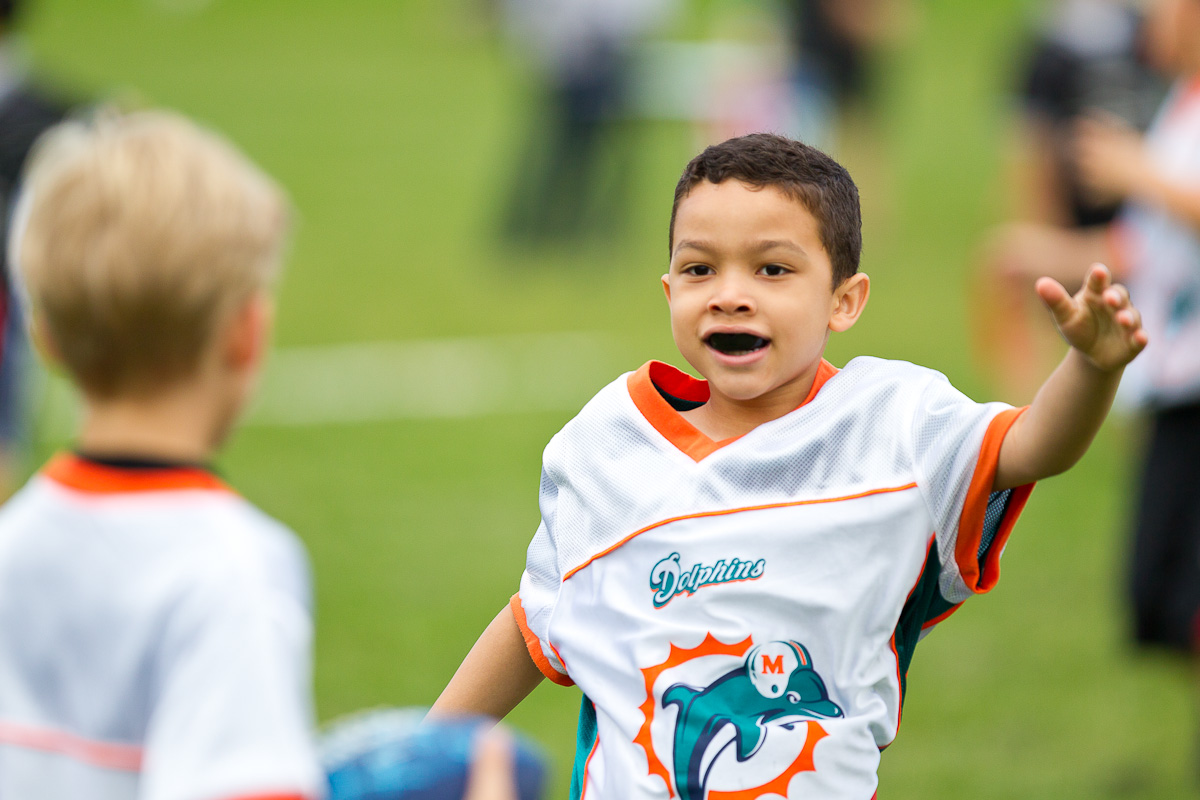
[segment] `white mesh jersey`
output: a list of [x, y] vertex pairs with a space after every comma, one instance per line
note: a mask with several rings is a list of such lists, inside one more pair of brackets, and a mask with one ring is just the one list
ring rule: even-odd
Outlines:
[[919, 636], [973, 594], [989, 590], [998, 578], [1000, 553], [1032, 486], [991, 495], [1000, 444], [1021, 409], [971, 402], [934, 371], [901, 362], [858, 357], [839, 372], [823, 361], [810, 396], [800, 408], [737, 439], [713, 442], [688, 423], [675, 407], [707, 401], [708, 385], [657, 361], [608, 385], [552, 439], [545, 451], [540, 496], [542, 517], [512, 609], [535, 662], [549, 679], [584, 691], [573, 797], [700, 800], [775, 797], [869, 800], [875, 791], [879, 753], [898, 733], [907, 666]]
[[4, 800], [233, 800], [237, 798], [317, 798], [324, 783], [311, 741], [311, 618], [307, 558], [291, 532], [253, 507], [206, 471], [191, 468], [125, 469], [66, 455], [55, 458], [0, 511], [0, 797]]
[[[1124, 402], [1164, 407], [1200, 400], [1200, 233], [1192, 225], [1154, 206], [1130, 200], [1114, 228], [1118, 257], [1128, 272], [1127, 281], [1132, 298], [1140, 310], [1150, 342], [1145, 351], [1129, 365], [1122, 383], [1122, 398]], [[1148, 154], [1160, 171], [1182, 185], [1200, 186], [1200, 77], [1175, 84], [1147, 135]]]

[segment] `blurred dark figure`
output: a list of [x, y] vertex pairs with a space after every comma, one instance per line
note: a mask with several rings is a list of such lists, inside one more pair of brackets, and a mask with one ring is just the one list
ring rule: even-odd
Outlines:
[[1111, 0], [1067, 0], [1058, 4], [1036, 33], [1024, 70], [1021, 91], [1020, 147], [1029, 161], [1017, 213], [1032, 220], [1076, 227], [1107, 224], [1113, 219], [1120, 205], [1110, 199], [1089, 196], [1081, 187], [1072, 146], [1074, 120], [1086, 113], [1102, 112], [1113, 116], [1141, 132], [1148, 128], [1165, 90], [1165, 83], [1147, 64], [1141, 44], [1142, 15], [1129, 5]]
[[517, 244], [576, 239], [589, 232], [610, 231], [619, 221], [634, 148], [622, 128], [629, 117], [635, 47], [665, 19], [674, 0], [500, 0], [506, 31], [520, 54], [529, 59], [543, 88], [539, 107], [516, 162], [517, 169], [507, 203], [504, 234]]
[[1002, 383], [999, 389], [1011, 402], [1026, 402], [1060, 356], [1061, 345], [1055, 332], [1044, 324], [1044, 311], [1026, 279], [1012, 279], [1012, 265], [1036, 260], [1080, 262], [1078, 255], [1057, 250], [1058, 239], [1041, 235], [1047, 227], [1101, 231], [1118, 213], [1121, 199], [1089, 192], [1081, 182], [1075, 145], [1077, 120], [1086, 115], [1102, 115], [1137, 131], [1144, 131], [1153, 119], [1167, 84], [1151, 67], [1144, 53], [1141, 13], [1124, 0], [1060, 0], [1051, 7], [1035, 32], [1020, 72], [1020, 105], [1006, 182], [1012, 196], [1010, 214], [1014, 220], [991, 231], [980, 258], [981, 270], [975, 283], [978, 350]]
[[873, 58], [880, 49], [899, 38], [908, 27], [909, 9], [905, 0], [787, 0], [795, 61], [793, 76], [795, 112], [792, 134], [803, 141], [825, 149], [831, 146], [842, 116], [848, 111], [866, 111], [871, 101]]
[[34, 142], [41, 132], [63, 118], [66, 112], [66, 105], [32, 83], [24, 68], [13, 29], [23, 4], [17, 0], [0, 0], [0, 241], [5, 244], [0, 250], [0, 499], [7, 497], [14, 485], [17, 454], [24, 438], [23, 380], [28, 346], [25, 337], [19, 306], [13, 295], [7, 260], [7, 230], [22, 166]]
[[1109, 114], [1088, 113], [1073, 121], [1071, 146], [1077, 176], [1090, 197], [1124, 202], [1119, 214], [1107, 227], [1069, 227], [1031, 223], [1008, 232], [1006, 260], [996, 260], [993, 267], [1011, 286], [1031, 288], [1038, 276], [1061, 277], [1092, 261], [1107, 262], [1128, 287], [1150, 341], [1144, 352], [1124, 371], [1119, 397], [1146, 416], [1148, 440], [1141, 466], [1128, 574], [1134, 639], [1141, 645], [1166, 649], [1185, 659], [1196, 673], [1195, 702], [1200, 710], [1200, 405], [1200, 0], [1151, 0], [1146, 5], [1145, 42], [1150, 63], [1174, 82], [1145, 135]]

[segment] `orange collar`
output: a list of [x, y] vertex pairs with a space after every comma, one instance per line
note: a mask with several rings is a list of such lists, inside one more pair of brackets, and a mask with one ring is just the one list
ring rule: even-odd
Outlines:
[[[662, 397], [656, 386], [674, 397], [693, 402], [707, 402], [710, 395], [708, 383], [693, 377], [663, 362], [649, 361], [630, 376], [627, 383], [629, 393], [636, 407], [653, 427], [677, 448], [697, 462], [742, 437], [735, 437], [718, 441], [711, 439], [692, 425]], [[815, 397], [826, 381], [839, 371], [822, 358], [809, 393], [798, 407], [806, 405]]]
[[71, 453], [61, 453], [52, 458], [42, 469], [41, 474], [63, 486], [77, 491], [99, 494], [118, 494], [123, 493], [196, 489], [231, 492], [230, 488], [222, 481], [207, 471], [194, 467], [171, 467], [140, 469], [126, 469], [92, 462]]

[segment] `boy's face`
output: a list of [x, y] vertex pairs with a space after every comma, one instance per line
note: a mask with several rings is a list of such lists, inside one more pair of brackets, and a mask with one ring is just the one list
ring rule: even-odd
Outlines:
[[856, 320], [861, 304], [847, 321], [843, 298], [848, 286], [865, 282], [865, 275], [856, 275], [834, 289], [830, 257], [821, 243], [818, 222], [803, 205], [772, 186], [756, 190], [734, 179], [715, 184], [706, 181], [696, 185], [678, 207], [669, 272], [663, 276], [675, 342], [687, 361], [709, 381], [713, 402], [757, 406], [776, 402], [790, 410], [803, 402], [820, 362], [830, 330], [845, 330]]

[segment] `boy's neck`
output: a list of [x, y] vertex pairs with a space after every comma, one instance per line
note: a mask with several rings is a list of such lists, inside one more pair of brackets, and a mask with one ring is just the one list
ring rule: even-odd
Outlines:
[[810, 393], [816, 378], [815, 370], [813, 375], [807, 376], [799, 383], [751, 400], [735, 400], [713, 392], [708, 402], [694, 409], [680, 412], [685, 419], [707, 437], [716, 441], [740, 437], [761, 425], [784, 416], [802, 405]]
[[79, 451], [95, 457], [131, 457], [193, 464], [208, 463], [223, 435], [222, 417], [206, 394], [177, 388], [149, 396], [130, 396], [104, 399], [86, 398], [83, 424], [77, 442]]

